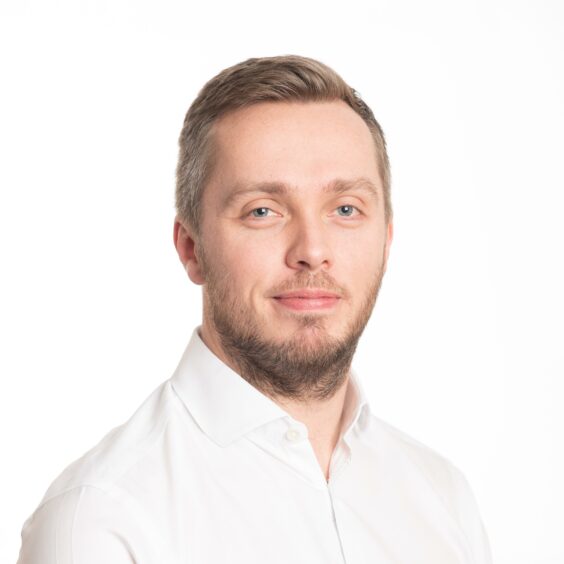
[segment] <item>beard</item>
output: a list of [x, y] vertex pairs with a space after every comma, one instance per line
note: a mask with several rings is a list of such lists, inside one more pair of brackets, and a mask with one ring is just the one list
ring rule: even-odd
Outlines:
[[[212, 267], [204, 252], [200, 252], [200, 262], [205, 276], [204, 307], [208, 318], [219, 339], [224, 353], [243, 378], [264, 394], [273, 399], [280, 398], [306, 402], [330, 399], [346, 380], [359, 339], [370, 317], [378, 295], [384, 272], [384, 261], [381, 265], [365, 295], [359, 310], [349, 322], [343, 336], [338, 338], [328, 334], [324, 326], [323, 316], [313, 315], [296, 315], [297, 329], [281, 342], [265, 339], [263, 327], [268, 327], [269, 319], [262, 319], [231, 290], [229, 277]], [[336, 284], [330, 275], [324, 272], [313, 275], [306, 271], [299, 271], [296, 276], [277, 287], [271, 295], [284, 291], [305, 288], [318, 288], [336, 292], [348, 303], [349, 293]]]

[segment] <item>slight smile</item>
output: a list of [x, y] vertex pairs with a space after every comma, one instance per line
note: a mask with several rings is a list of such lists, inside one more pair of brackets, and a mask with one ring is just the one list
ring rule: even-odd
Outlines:
[[309, 311], [324, 310], [332, 308], [337, 305], [341, 297], [336, 293], [325, 290], [308, 289], [296, 290], [282, 293], [273, 297], [277, 303], [289, 309], [297, 311]]

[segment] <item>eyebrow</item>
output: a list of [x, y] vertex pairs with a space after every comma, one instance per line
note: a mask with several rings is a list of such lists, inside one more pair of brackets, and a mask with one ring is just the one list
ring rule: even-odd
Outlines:
[[[259, 182], [247, 184], [236, 184], [233, 190], [223, 199], [223, 209], [229, 207], [232, 203], [246, 194], [257, 193], [277, 195], [286, 195], [290, 192], [296, 190], [281, 182], [271, 181], [273, 182]], [[362, 191], [375, 198], [378, 199], [378, 187], [369, 179], [365, 177], [361, 177], [350, 180], [336, 179], [330, 182], [323, 187], [323, 191], [327, 193], [340, 194], [349, 191]]]

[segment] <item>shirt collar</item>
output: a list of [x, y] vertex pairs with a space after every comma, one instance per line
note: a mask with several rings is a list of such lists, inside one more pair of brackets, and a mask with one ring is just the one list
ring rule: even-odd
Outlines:
[[367, 397], [360, 380], [357, 375], [354, 369], [351, 369], [348, 389], [345, 397], [345, 401], [342, 430], [342, 435], [346, 438], [353, 429], [357, 428], [361, 431], [365, 429], [368, 424], [370, 412], [370, 408]]
[[[171, 379], [172, 386], [202, 431], [220, 446], [226, 446], [255, 429], [280, 418], [290, 417], [288, 413], [221, 361], [202, 341], [196, 328]], [[351, 372], [350, 384], [346, 395], [343, 431], [345, 436], [358, 422], [362, 429], [368, 406], [364, 392], [355, 374]]]

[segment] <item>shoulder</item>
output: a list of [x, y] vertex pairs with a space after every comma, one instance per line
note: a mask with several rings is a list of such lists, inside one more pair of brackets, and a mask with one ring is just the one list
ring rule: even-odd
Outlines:
[[[19, 564], [52, 563], [62, 564], [76, 561], [76, 553], [73, 560], [72, 550], [87, 550], [92, 556], [85, 555], [81, 562], [131, 562], [127, 549], [130, 540], [136, 539], [136, 546], [142, 545], [145, 527], [140, 526], [132, 502], [138, 492], [134, 489], [127, 491], [131, 483], [142, 490], [147, 485], [140, 482], [148, 472], [146, 467], [147, 461], [157, 457], [166, 435], [171, 417], [175, 412], [175, 395], [170, 386], [170, 381], [166, 381], [153, 392], [124, 424], [111, 430], [92, 448], [68, 466], [51, 484], [38, 507], [24, 524], [22, 531], [22, 545]], [[133, 474], [137, 479], [131, 480]]]
[[111, 430], [92, 448], [62, 471], [49, 487], [38, 509], [54, 498], [80, 488], [89, 488], [93, 491], [111, 493], [116, 482], [132, 468], [138, 464], [153, 450], [157, 448], [166, 430], [170, 417], [174, 410], [173, 404], [174, 395], [171, 391], [170, 382], [166, 381], [157, 388], [151, 394], [125, 423]]
[[370, 413], [368, 431], [364, 436], [374, 450], [381, 454], [382, 463], [398, 476], [403, 476], [404, 480], [414, 481], [431, 488], [454, 512], [457, 500], [468, 488], [466, 480], [460, 469], [448, 458], [405, 432]]
[[461, 528], [468, 540], [477, 562], [491, 563], [489, 542], [472, 489], [463, 472], [449, 459], [401, 430], [371, 414], [369, 421], [369, 431], [366, 436], [372, 448], [382, 455], [380, 459], [383, 465], [403, 482], [408, 483], [419, 491], [430, 489], [447, 509]]

